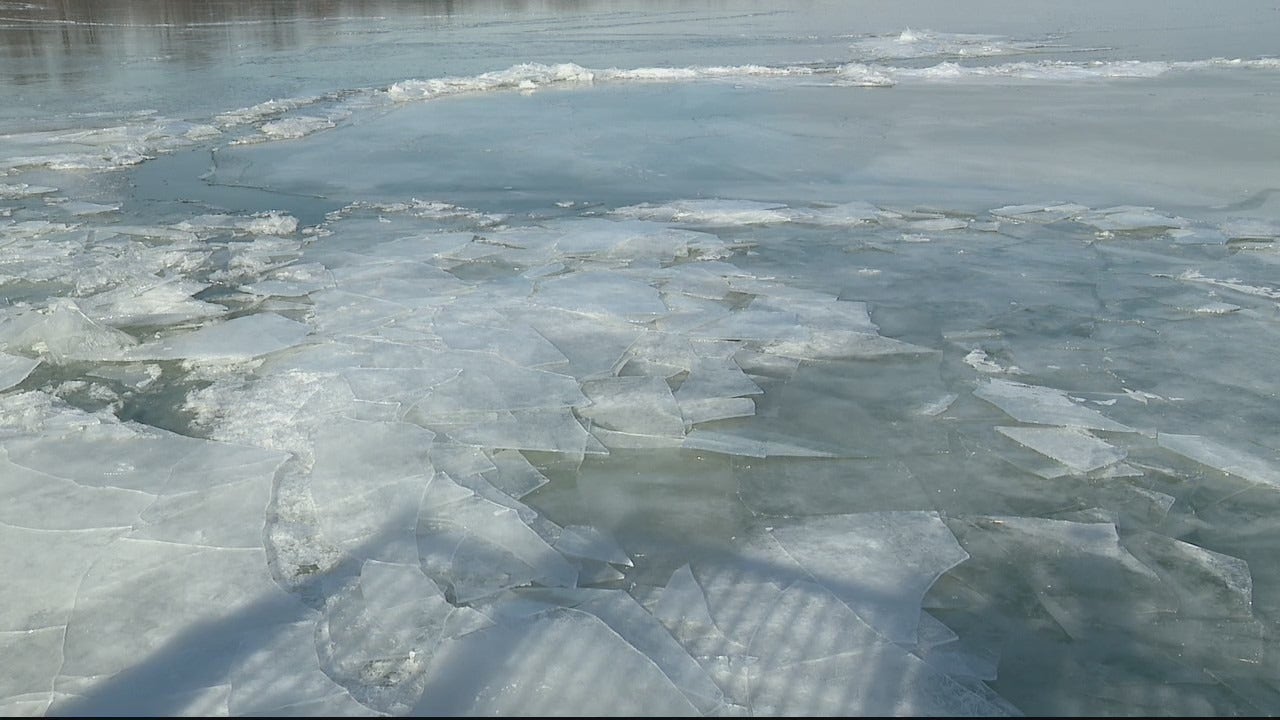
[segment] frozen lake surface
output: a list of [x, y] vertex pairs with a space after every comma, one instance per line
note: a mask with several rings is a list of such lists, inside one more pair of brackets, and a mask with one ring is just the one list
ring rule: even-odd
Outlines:
[[0, 713], [11, 715], [1267, 715], [1280, 713], [1280, 362], [1280, 9], [1272, 2], [715, 2], [0, 2]]

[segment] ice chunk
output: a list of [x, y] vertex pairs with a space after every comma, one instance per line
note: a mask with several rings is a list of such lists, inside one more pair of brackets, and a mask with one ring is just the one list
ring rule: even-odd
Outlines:
[[69, 480], [24, 468], [9, 461], [0, 449], [0, 495], [10, 500], [0, 506], [0, 521], [15, 527], [50, 530], [84, 530], [96, 528], [128, 528], [137, 523], [141, 514], [156, 498], [150, 493], [107, 487], [87, 487]]
[[165, 325], [217, 316], [227, 312], [225, 307], [197, 300], [193, 296], [208, 286], [200, 283], [147, 277], [123, 283], [118, 287], [84, 299], [85, 308], [95, 319], [112, 326]]
[[40, 360], [19, 356], [12, 355], [0, 352], [0, 391], [6, 390], [20, 383], [40, 364]]
[[1160, 446], [1197, 462], [1256, 483], [1280, 487], [1280, 470], [1271, 462], [1200, 436], [1165, 433], [1157, 433], [1157, 441]]
[[87, 570], [97, 562], [104, 549], [127, 531], [123, 528], [97, 529], [77, 531], [25, 529], [0, 523], [0, 545], [7, 550], [0, 555], [0, 571], [6, 579], [4, 603], [0, 603], [0, 632], [25, 632], [35, 629], [65, 625], [77, 600], [77, 591]]
[[569, 257], [628, 259], [656, 258], [668, 260], [689, 255], [689, 243], [719, 242], [713, 235], [671, 228], [662, 223], [637, 220], [608, 220], [600, 218], [573, 218], [556, 224], [554, 228], [564, 233], [555, 241], [555, 251]]
[[936, 670], [923, 660], [891, 644], [879, 644], [862, 650], [795, 664], [778, 673], [751, 672], [751, 708], [753, 714], [772, 716], [876, 716], [1015, 717], [1023, 714], [1005, 701], [969, 687]]
[[50, 678], [57, 676], [62, 660], [62, 643], [65, 629], [62, 625], [16, 632], [0, 631], [0, 655], [5, 658], [5, 672], [0, 678], [0, 699], [7, 700], [30, 693], [47, 692], [51, 686]]
[[326, 673], [351, 691], [366, 706], [382, 713], [405, 714], [417, 703], [439, 642], [492, 625], [489, 620], [473, 609], [452, 606], [441, 591], [417, 566], [365, 561], [361, 568], [358, 587], [345, 590], [328, 598], [322, 616], [314, 631], [314, 648]]
[[684, 379], [675, 393], [675, 397], [683, 409], [686, 404], [694, 402], [715, 399], [740, 398], [746, 396], [763, 394], [761, 388], [743, 372], [739, 365], [731, 358], [710, 358], [700, 357], [695, 359], [689, 371], [688, 377]]
[[[703, 714], [654, 661], [626, 641], [597, 616], [577, 610], [561, 608], [536, 615], [526, 621], [495, 626], [442, 644], [434, 670], [413, 715], [545, 715], [564, 714], [635, 716], [682, 716]], [[572, 658], [579, 671], [571, 674], [548, 674], [546, 670], [549, 657]], [[492, 672], [496, 664], [501, 664], [502, 673]]]
[[290, 297], [297, 297], [335, 286], [335, 281], [327, 267], [319, 263], [297, 263], [270, 271], [260, 281], [240, 286], [241, 291], [257, 295], [272, 295]]
[[419, 558], [424, 572], [444, 588], [453, 602], [464, 603], [510, 588], [535, 582], [552, 586], [573, 586], [577, 577], [576, 570], [521, 519], [516, 511], [461, 489], [448, 475], [438, 472], [423, 498], [417, 533]]
[[[280, 589], [269, 575], [264, 550], [207, 548], [125, 538], [112, 543], [81, 580], [75, 608], [67, 625], [62, 674], [93, 679], [77, 693], [82, 699], [71, 706], [83, 714], [144, 708], [153, 701], [149, 693], [139, 693], [137, 688], [162, 688], [171, 693], [194, 692], [209, 686], [211, 668], [228, 668], [240, 654], [241, 643], [258, 641], [273, 628], [300, 620], [310, 612], [299, 600]], [[127, 670], [127, 684], [110, 676]]]
[[226, 707], [231, 716], [351, 716], [367, 714], [370, 709], [357, 703], [348, 692], [322, 671], [317, 657], [315, 620], [307, 620], [274, 627], [267, 641], [247, 643], [242, 655], [236, 659], [226, 679], [231, 687]]
[[1223, 232], [1210, 228], [1180, 228], [1169, 231], [1169, 235], [1175, 243], [1182, 244], [1213, 245], [1226, 245], [1230, 240]]
[[796, 210], [795, 221], [810, 224], [828, 226], [839, 226], [856, 225], [875, 220], [886, 215], [885, 211], [870, 203], [863, 201], [853, 201], [835, 205]]
[[990, 374], [1025, 374], [1020, 368], [1011, 365], [1007, 367], [1001, 365], [990, 358], [985, 351], [979, 348], [973, 348], [964, 358], [964, 362], [971, 367], [978, 371]]
[[1147, 566], [1160, 575], [1166, 586], [1176, 589], [1182, 613], [1202, 617], [1232, 616], [1249, 618], [1252, 614], [1253, 594], [1253, 581], [1249, 567], [1245, 560], [1152, 532], [1140, 531], [1126, 538], [1126, 547]]
[[667, 309], [655, 288], [647, 283], [616, 273], [596, 271], [575, 273], [540, 281], [531, 299], [536, 304], [550, 306], [585, 314], [627, 319], [643, 320], [664, 314]]
[[469, 289], [468, 285], [444, 270], [430, 263], [413, 260], [379, 261], [371, 262], [363, 258], [363, 262], [331, 267], [331, 273], [339, 290], [371, 298], [397, 301], [412, 302], [418, 299], [459, 294]]
[[748, 417], [754, 415], [756, 410], [755, 402], [750, 398], [706, 398], [708, 399], [680, 401], [680, 410], [686, 422], [690, 425], [706, 422], [742, 417]]
[[975, 519], [961, 528], [962, 540], [974, 557], [1002, 557], [1015, 568], [1026, 591], [1030, 591], [1059, 626], [1076, 641], [1114, 645], [1116, 637], [1135, 637], [1152, 632], [1152, 625], [1176, 611], [1177, 601], [1162, 584], [1160, 577], [1124, 547], [1112, 522], [1075, 521], [1005, 516]]
[[74, 216], [95, 215], [118, 211], [120, 208], [120, 204], [104, 204], [75, 200], [64, 202], [55, 206], [60, 210]]
[[[188, 452], [176, 461], [170, 472], [168, 482], [165, 486], [165, 493], [200, 492], [211, 488], [252, 478], [269, 481], [276, 471], [289, 457], [288, 453], [249, 445], [240, 445], [227, 442], [200, 441], [188, 444]], [[183, 437], [174, 435], [170, 438]]]
[[266, 473], [237, 482], [217, 485], [201, 490], [162, 496], [141, 514], [142, 524], [129, 537], [217, 547], [261, 548], [274, 471], [273, 467]]
[[634, 565], [630, 558], [614, 539], [594, 527], [579, 525], [568, 525], [563, 528], [560, 536], [553, 545], [555, 549], [569, 556], [599, 560], [605, 562], [630, 566]]
[[1217, 279], [1205, 276], [1196, 270], [1186, 270], [1178, 276], [1178, 280], [1201, 283], [1225, 288], [1248, 295], [1252, 295], [1271, 299], [1280, 300], [1280, 289], [1267, 286], [1250, 285], [1242, 282], [1237, 279]]
[[[690, 653], [699, 658], [724, 657], [730, 655], [741, 656], [746, 654], [747, 648], [745, 644], [732, 641], [719, 629], [712, 618], [707, 599], [691, 570], [690, 566], [686, 564], [674, 572], [661, 594], [653, 611], [654, 615]], [[778, 588], [770, 586], [775, 594]]]
[[451, 348], [458, 350], [483, 351], [493, 353], [516, 365], [529, 368], [546, 368], [567, 366], [569, 360], [551, 342], [528, 326], [518, 327], [492, 327], [465, 323], [453, 324], [436, 324], [435, 332]]
[[1096, 411], [1073, 402], [1065, 392], [1051, 388], [1014, 382], [1001, 379], [992, 379], [974, 391], [975, 395], [995, 405], [1020, 422], [1044, 425], [1058, 425], [1117, 432], [1134, 432], [1132, 428], [1110, 420]]
[[514, 498], [521, 498], [549, 482], [548, 478], [529, 462], [519, 450], [500, 449], [492, 452], [489, 456], [496, 469], [491, 473], [485, 473], [485, 477], [495, 487]]
[[1280, 237], [1280, 222], [1268, 219], [1252, 218], [1240, 218], [1228, 221], [1222, 224], [1220, 229], [1223, 234], [1232, 239], [1243, 240], [1272, 240]]
[[423, 494], [433, 472], [428, 455], [434, 436], [430, 431], [407, 423], [387, 423], [345, 420], [323, 425], [316, 433], [310, 487], [321, 529], [330, 540], [349, 548], [365, 545], [371, 537], [385, 538], [385, 547], [377, 548], [375, 557], [403, 562], [412, 559], [411, 543]]
[[234, 230], [255, 235], [284, 236], [294, 233], [298, 225], [297, 219], [290, 215], [279, 211], [270, 211], [248, 217], [232, 215], [203, 215], [194, 217], [176, 225], [176, 229], [188, 231], [213, 230]]
[[807, 331], [804, 337], [783, 339], [763, 346], [766, 352], [801, 359], [865, 359], [901, 355], [924, 355], [939, 354], [938, 350], [885, 337], [878, 334], [852, 331], [815, 329]]
[[327, 117], [305, 116], [293, 116], [263, 123], [260, 128], [262, 133], [271, 139], [296, 139], [323, 130], [332, 128], [336, 126], [332, 119]]
[[[593, 591], [585, 595], [586, 600], [571, 605], [576, 609], [593, 614], [607, 624], [625, 640], [655, 663], [663, 672], [703, 714], [713, 714], [722, 708], [724, 701], [723, 693], [697, 663], [675, 640], [659, 621], [630, 596], [623, 591]], [[584, 594], [589, 591], [571, 591]]]
[[1082, 429], [1071, 427], [1012, 427], [1000, 426], [995, 429], [1007, 437], [1063, 464], [1079, 473], [1087, 473], [1116, 463], [1127, 457], [1127, 452], [1101, 440]]
[[101, 361], [119, 359], [128, 348], [137, 343], [132, 337], [120, 331], [90, 319], [74, 300], [60, 298], [54, 300], [48, 308], [16, 314], [11, 322], [0, 326], [0, 348], [19, 350], [46, 357], [58, 363], [75, 360]]
[[644, 332], [643, 328], [621, 320], [585, 316], [577, 313], [551, 308], [538, 308], [518, 317], [525, 320], [556, 347], [570, 361], [567, 372], [581, 380], [604, 375], [613, 375], [615, 365], [623, 354]]
[[451, 418], [472, 413], [564, 408], [586, 405], [588, 401], [576, 380], [570, 376], [514, 365], [488, 353], [460, 351], [456, 361], [462, 369], [456, 376], [432, 386], [425, 396], [414, 404], [412, 410], [417, 418], [445, 421]]
[[638, 376], [589, 380], [582, 384], [582, 391], [590, 400], [590, 404], [577, 408], [578, 415], [607, 430], [632, 434], [682, 438], [685, 430], [683, 417], [667, 383], [661, 378]]
[[994, 209], [989, 212], [994, 216], [1021, 221], [1028, 221], [1046, 224], [1075, 217], [1090, 211], [1087, 206], [1069, 203], [1045, 203], [1039, 204], [1012, 205]]
[[358, 334], [366, 333], [388, 324], [393, 320], [413, 312], [411, 307], [402, 303], [345, 291], [340, 289], [317, 291], [310, 295], [314, 313], [314, 323], [318, 332], [333, 335]]
[[619, 208], [613, 212], [618, 216], [685, 224], [716, 226], [727, 226], [782, 223], [790, 221], [795, 213], [784, 205], [744, 200], [707, 199], [703, 200], [682, 200], [664, 204], [643, 204]]
[[15, 184], [0, 184], [0, 199], [16, 199], [49, 194], [57, 191], [57, 188], [44, 186], [32, 185], [25, 183], [19, 183]]
[[817, 448], [805, 446], [797, 439], [766, 433], [760, 433], [761, 437], [753, 437], [749, 434], [739, 434], [701, 429], [695, 429], [690, 431], [681, 445], [687, 449], [704, 450], [733, 455], [756, 457], [786, 456], [791, 457], [835, 457], [835, 453]]
[[1157, 213], [1152, 207], [1118, 206], [1085, 213], [1076, 219], [1080, 222], [1105, 231], [1130, 231], [1134, 230], [1180, 228], [1187, 225], [1188, 221], [1182, 218], [1172, 217]]
[[277, 314], [268, 312], [239, 317], [219, 323], [207, 325], [197, 330], [145, 343], [126, 352], [124, 358], [132, 360], [149, 360], [172, 359], [204, 360], [248, 359], [300, 344], [311, 331], [310, 326], [286, 318]]
[[11, 461], [26, 468], [68, 479], [88, 487], [113, 487], [158, 494], [162, 492], [169, 481], [172, 469], [179, 461], [204, 441], [159, 431], [136, 431], [128, 426], [86, 426], [63, 436], [33, 436], [12, 440], [6, 446]]
[[826, 298], [808, 298], [804, 297], [778, 298], [757, 297], [749, 305], [749, 309], [762, 310], [771, 310], [794, 313], [805, 327], [868, 333], [877, 333], [880, 329], [871, 319], [865, 302], [841, 301], [834, 297]]
[[347, 382], [354, 398], [372, 402], [394, 402], [409, 405], [424, 396], [435, 387], [458, 376], [462, 371], [460, 367], [445, 366], [421, 368], [377, 368], [355, 367], [343, 369], [340, 374]]
[[923, 595], [942, 574], [969, 557], [936, 512], [912, 511], [891, 511], [809, 518], [772, 529], [772, 534], [788, 553], [817, 580], [851, 608], [872, 627], [893, 642], [915, 644]]
[[939, 415], [946, 411], [958, 399], [958, 395], [953, 393], [947, 393], [936, 400], [928, 402], [920, 406], [918, 410], [919, 414], [932, 417]]
[[423, 424], [445, 433], [456, 442], [490, 448], [540, 451], [579, 454], [607, 454], [605, 447], [589, 434], [568, 407], [508, 412], [478, 413], [451, 418], [449, 422], [424, 420]]

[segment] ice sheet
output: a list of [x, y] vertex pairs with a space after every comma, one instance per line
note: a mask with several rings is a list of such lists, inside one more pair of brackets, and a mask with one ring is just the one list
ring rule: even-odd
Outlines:
[[1273, 463], [1246, 452], [1240, 451], [1211, 439], [1193, 435], [1185, 435], [1166, 433], [1159, 433], [1156, 438], [1159, 445], [1178, 454], [1200, 463], [1244, 478], [1253, 482], [1274, 486], [1280, 486], [1280, 472]]

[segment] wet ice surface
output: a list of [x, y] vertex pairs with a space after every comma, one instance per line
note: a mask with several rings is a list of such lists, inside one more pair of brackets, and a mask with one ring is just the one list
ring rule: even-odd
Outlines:
[[[6, 581], [0, 605], [0, 710], [6, 714], [331, 715], [767, 715], [1272, 714], [1280, 709], [1277, 658], [1280, 450], [1274, 438], [1280, 220], [1271, 162], [1280, 66], [1234, 23], [1272, 29], [1278, 19], [1249, 7], [1199, 33], [1139, 32], [1127, 10], [1055, 33], [1009, 6], [958, 18], [909, 7], [890, 17], [833, 4], [824, 23], [763, 3], [570, 9], [434, 17], [386, 4], [386, 16], [175, 18], [43, 15], [39, 3], [0, 5], [0, 36], [38, 46], [43, 33], [93, 29], [121, 64], [103, 70], [103, 111], [87, 113], [70, 87], [85, 59], [71, 52], [43, 82], [31, 57], [6, 44], [6, 84], [29, 104], [0, 111], [0, 566]], [[259, 69], [198, 57], [174, 75], [163, 32], [181, 26], [197, 49], [234, 37]], [[497, 61], [489, 50], [534, 27], [535, 43]], [[256, 35], [267, 26], [315, 39], [323, 51]], [[428, 23], [439, 44], [423, 49], [413, 23]], [[201, 95], [220, 71], [243, 82]], [[433, 63], [405, 67], [406, 47]]]

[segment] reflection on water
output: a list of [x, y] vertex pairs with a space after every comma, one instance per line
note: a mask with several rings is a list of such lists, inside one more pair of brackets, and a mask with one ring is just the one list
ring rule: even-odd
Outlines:
[[93, 82], [112, 67], [131, 62], [158, 61], [200, 66], [248, 48], [260, 52], [348, 42], [363, 29], [371, 32], [370, 23], [393, 23], [406, 17], [441, 25], [458, 15], [473, 17], [509, 13], [550, 13], [582, 9], [593, 4], [588, 0], [467, 0], [374, 0], [370, 1], [236, 0], [195, 0], [134, 2], [129, 0], [45, 0], [41, 2], [0, 1], [0, 86], [50, 82], [58, 85]]

